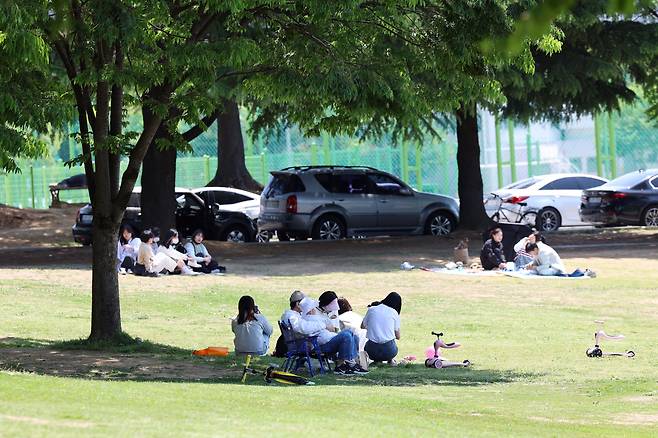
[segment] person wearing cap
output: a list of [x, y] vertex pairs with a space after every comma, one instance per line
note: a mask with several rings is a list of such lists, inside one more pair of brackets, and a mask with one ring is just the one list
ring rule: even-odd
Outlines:
[[281, 317], [281, 321], [288, 321], [296, 335], [303, 336], [318, 336], [318, 343], [322, 352], [337, 354], [335, 373], [346, 375], [360, 374], [367, 372], [353, 362], [358, 355], [358, 340], [350, 331], [344, 331], [339, 334], [335, 333], [335, 326], [331, 320], [321, 315], [313, 316], [319, 313], [318, 308], [319, 302], [307, 297], [300, 291], [295, 291], [290, 297], [290, 309], [285, 311]]
[[358, 337], [350, 330], [340, 331], [334, 320], [330, 319], [328, 315], [321, 310], [319, 301], [313, 300], [309, 298], [304, 298], [300, 303], [303, 318], [308, 320], [325, 322], [326, 327], [316, 334], [320, 350], [324, 353], [336, 355], [336, 362], [335, 373], [347, 375], [360, 374], [366, 374], [368, 371], [363, 368], [357, 363], [359, 342]]

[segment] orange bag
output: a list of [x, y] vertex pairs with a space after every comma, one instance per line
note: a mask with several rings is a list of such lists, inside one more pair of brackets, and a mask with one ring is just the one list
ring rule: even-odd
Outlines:
[[227, 356], [229, 352], [228, 347], [206, 347], [208, 348], [193, 351], [193, 354], [199, 356]]

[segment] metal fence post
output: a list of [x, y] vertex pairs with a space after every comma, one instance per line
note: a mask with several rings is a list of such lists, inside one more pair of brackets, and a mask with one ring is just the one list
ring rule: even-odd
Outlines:
[[528, 177], [532, 177], [533, 172], [532, 171], [532, 147], [531, 128], [528, 124], [526, 138], [527, 154]]
[[601, 148], [600, 129], [600, 123], [598, 113], [593, 116], [594, 125], [594, 129], [595, 151], [596, 155], [597, 175], [599, 176], [603, 176], [603, 160]]
[[329, 139], [329, 137], [325, 132], [322, 137], [323, 147], [324, 163], [322, 164], [326, 165], [333, 164], [331, 161], [331, 153]]
[[610, 165], [611, 179], [616, 178], [617, 174], [617, 163], [616, 150], [615, 131], [615, 127], [612, 112], [608, 112], [608, 127], [609, 149], [609, 155]]
[[36, 208], [35, 190], [34, 183], [34, 170], [32, 165], [30, 165], [30, 179], [31, 189], [32, 205], [32, 209]]
[[419, 142], [416, 146], [416, 152], [415, 150], [416, 158], [416, 166], [415, 170], [416, 174], [416, 185], [417, 189], [421, 191], [423, 190], [422, 173], [422, 158], [423, 152], [422, 147]]
[[45, 203], [44, 208], [48, 207], [48, 192], [49, 194], [48, 185], [46, 170], [46, 166], [44, 164], [42, 167], [42, 185], [43, 191], [42, 189], [43, 198], [41, 199], [45, 200]]
[[508, 120], [507, 125], [508, 129], [509, 145], [509, 158], [511, 174], [511, 182], [515, 182], [517, 179], [516, 166], [515, 147], [514, 128], [514, 124], [512, 120]]
[[266, 164], [265, 151], [264, 151], [260, 153], [261, 165], [261, 174], [262, 182], [264, 185], [267, 181], [267, 173]]
[[310, 153], [311, 151], [311, 165], [317, 165], [317, 145], [315, 141], [314, 140], [311, 144]]
[[401, 145], [401, 165], [402, 177], [403, 181], [407, 182], [409, 181], [408, 156], [408, 145], [406, 141], [403, 141]]
[[496, 150], [497, 172], [498, 188], [503, 187], [503, 180], [502, 157], [501, 139], [500, 126], [500, 121], [498, 115], [494, 116], [495, 126], [495, 138]]

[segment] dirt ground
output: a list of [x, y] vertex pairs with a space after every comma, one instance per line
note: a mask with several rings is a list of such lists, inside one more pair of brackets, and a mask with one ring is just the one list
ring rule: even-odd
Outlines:
[[[224, 264], [232, 268], [231, 272], [250, 274], [269, 274], [322, 272], [328, 265], [349, 267], [353, 272], [371, 268], [374, 259], [383, 266], [398, 266], [403, 260], [412, 260], [416, 263], [440, 263], [451, 259], [453, 249], [463, 238], [469, 238], [471, 242], [470, 255], [477, 258], [482, 237], [477, 233], [458, 231], [446, 238], [431, 238], [427, 236], [417, 236], [386, 238], [350, 239], [334, 242], [281, 242], [238, 244], [222, 242], [206, 242], [210, 252]], [[28, 266], [89, 268], [91, 264], [91, 248], [82, 246], [73, 242], [71, 232], [78, 206], [66, 206], [60, 209], [37, 210], [21, 209], [0, 206], [0, 249], [3, 253], [0, 263], [0, 267]], [[658, 254], [658, 231], [639, 227], [606, 228], [602, 229], [575, 227], [548, 236], [549, 242], [562, 254], [573, 256], [584, 256], [594, 254], [611, 258], [625, 256], [636, 247]]]
[[[170, 381], [200, 381], [239, 376], [239, 371], [217, 366], [210, 360], [165, 357], [152, 354], [140, 354], [110, 353], [102, 351], [60, 350], [49, 348], [22, 348], [2, 348], [0, 356], [0, 369], [41, 374], [59, 377], [75, 377], [108, 380], [147, 380]], [[0, 344], [9, 340], [0, 338]]]

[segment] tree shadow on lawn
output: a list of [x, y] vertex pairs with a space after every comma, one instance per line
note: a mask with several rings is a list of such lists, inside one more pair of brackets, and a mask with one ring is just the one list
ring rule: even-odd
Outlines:
[[[148, 342], [139, 342], [134, 345], [99, 349], [90, 349], [95, 346], [79, 341], [55, 342], [37, 339], [15, 338], [0, 338], [0, 370], [28, 373], [58, 377], [94, 379], [93, 380], [194, 383], [215, 383], [234, 384], [240, 381], [243, 368], [243, 359], [232, 354], [226, 357], [209, 358], [193, 356], [191, 350]], [[462, 386], [478, 386], [492, 384], [501, 384], [532, 380], [539, 376], [529, 373], [520, 373], [509, 370], [478, 369], [476, 364], [474, 368], [425, 369], [422, 363], [396, 367], [378, 367], [365, 376], [338, 376], [330, 373], [323, 375], [316, 374], [311, 380], [318, 385], [407, 386], [439, 385]], [[254, 360], [255, 368], [263, 371], [271, 364], [282, 365], [283, 359], [268, 357], [261, 357]], [[247, 379], [248, 385], [266, 385], [263, 376], [251, 375]], [[298, 374], [308, 377], [301, 368]]]

